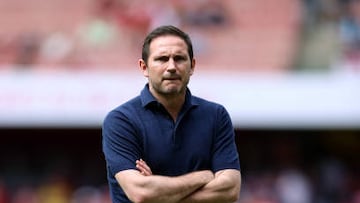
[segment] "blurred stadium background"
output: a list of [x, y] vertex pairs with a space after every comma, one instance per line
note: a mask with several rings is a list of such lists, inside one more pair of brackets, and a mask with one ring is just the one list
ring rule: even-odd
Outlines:
[[176, 25], [189, 32], [193, 40], [198, 65], [189, 86], [194, 94], [222, 103], [229, 110], [235, 126], [243, 176], [241, 203], [360, 203], [359, 155], [360, 151], [360, 1], [356, 0], [190, 0], [156, 0], [152, 1], [128, 0], [0, 0], [0, 203], [50, 203], [109, 202], [104, 159], [101, 150], [101, 121], [109, 110], [138, 94], [146, 81], [137, 67], [142, 40], [148, 31], [157, 25], [170, 24]]

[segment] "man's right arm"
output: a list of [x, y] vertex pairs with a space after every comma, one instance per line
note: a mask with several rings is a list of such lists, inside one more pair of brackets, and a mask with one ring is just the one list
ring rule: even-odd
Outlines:
[[214, 179], [214, 174], [210, 170], [206, 170], [193, 172], [183, 175], [174, 177], [154, 175], [148, 176], [144, 176], [137, 170], [130, 169], [118, 172], [115, 177], [129, 199], [133, 202], [137, 203], [166, 202], [168, 203], [177, 202], [187, 196], [199, 189]]

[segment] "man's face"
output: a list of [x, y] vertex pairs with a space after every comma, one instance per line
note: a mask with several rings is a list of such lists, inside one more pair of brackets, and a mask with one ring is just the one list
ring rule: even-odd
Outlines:
[[144, 76], [148, 78], [150, 91], [157, 96], [167, 96], [181, 94], [185, 93], [186, 87], [193, 72], [195, 64], [194, 58], [191, 62], [188, 52], [186, 43], [180, 38], [176, 36], [169, 35], [167, 36], [163, 36], [153, 39], [150, 45], [149, 50], [150, 52], [147, 64], [146, 66], [144, 60], [140, 60], [140, 67], [142, 68]]

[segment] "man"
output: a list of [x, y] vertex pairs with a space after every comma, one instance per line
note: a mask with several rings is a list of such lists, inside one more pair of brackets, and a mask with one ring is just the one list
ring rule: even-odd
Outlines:
[[103, 149], [107, 165], [108, 179], [112, 201], [118, 203], [135, 202], [178, 203], [215, 202], [224, 203], [238, 201], [241, 183], [240, 166], [234, 136], [234, 130], [228, 113], [223, 106], [191, 95], [190, 91], [187, 86], [195, 67], [192, 44], [188, 35], [174, 26], [161, 26], [152, 31], [145, 39], [142, 52], [142, 57], [139, 61], [139, 65], [148, 82], [145, 86], [140, 95], [111, 111], [104, 120], [103, 127]]

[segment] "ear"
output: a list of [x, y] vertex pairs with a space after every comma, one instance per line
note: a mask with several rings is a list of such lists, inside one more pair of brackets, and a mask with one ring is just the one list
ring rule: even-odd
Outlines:
[[195, 67], [196, 62], [197, 61], [193, 58], [191, 62], [190, 76], [191, 75], [193, 75]]
[[147, 66], [144, 60], [143, 59], [139, 59], [139, 66], [141, 70], [142, 71], [144, 76], [147, 77], [148, 77], [148, 71]]

